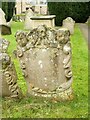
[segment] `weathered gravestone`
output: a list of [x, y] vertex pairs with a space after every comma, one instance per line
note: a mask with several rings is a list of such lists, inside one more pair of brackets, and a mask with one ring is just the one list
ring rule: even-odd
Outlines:
[[25, 23], [25, 29], [32, 29], [32, 20], [30, 19], [33, 15], [34, 17], [34, 12], [30, 9], [29, 8], [26, 12]]
[[67, 17], [64, 21], [63, 19], [63, 27], [68, 29], [70, 32], [70, 34], [74, 34], [74, 28], [75, 22], [71, 17]]
[[5, 17], [5, 14], [1, 8], [0, 9], [0, 34], [5, 35], [10, 35], [11, 33], [11, 28], [7, 25]]
[[71, 88], [73, 77], [72, 79], [71, 62], [71, 52], [70, 35], [69, 31], [66, 29], [61, 29], [55, 30], [51, 28], [48, 28], [44, 25], [40, 25], [42, 26], [38, 26], [38, 28], [32, 30], [31, 32], [27, 33], [22, 31], [18, 31], [16, 34], [16, 40], [18, 44], [17, 51], [23, 73], [24, 76], [26, 80], [28, 88], [28, 94], [34, 96], [50, 98], [54, 98], [58, 100], [65, 100], [72, 99], [72, 88]]
[[0, 38], [0, 67], [1, 65], [0, 70], [0, 86], [1, 84], [0, 89], [1, 89], [0, 92], [0, 96], [5, 97], [11, 97], [16, 98], [16, 97], [18, 98], [22, 96], [20, 95], [22, 95], [20, 90], [17, 84], [17, 76], [15, 68], [13, 62], [12, 62], [10, 57], [7, 53], [7, 49], [9, 44], [9, 42], [4, 39]]

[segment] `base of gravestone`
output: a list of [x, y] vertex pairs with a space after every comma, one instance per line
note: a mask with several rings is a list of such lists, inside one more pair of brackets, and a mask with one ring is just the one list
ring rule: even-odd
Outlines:
[[49, 101], [57, 102], [64, 101], [70, 101], [74, 99], [74, 96], [72, 88], [70, 86], [70, 88], [64, 91], [59, 93], [50, 94], [46, 93], [48, 94], [43, 94], [41, 95], [40, 93], [36, 93], [32, 92], [31, 94], [27, 93], [27, 96], [31, 98], [38, 99], [36, 100], [41, 100], [46, 101], [44, 100]]

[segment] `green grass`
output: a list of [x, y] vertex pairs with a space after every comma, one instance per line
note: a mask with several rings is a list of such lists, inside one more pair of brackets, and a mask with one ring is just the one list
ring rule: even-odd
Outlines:
[[[88, 51], [86, 42], [78, 26], [76, 24], [75, 29], [75, 34], [71, 36], [72, 52], [72, 62], [73, 80], [73, 85], [72, 85], [74, 92], [74, 98], [72, 101], [62, 102], [55, 103], [47, 101], [44, 99], [38, 100], [40, 99], [30, 97], [26, 97], [20, 100], [16, 101], [17, 100], [3, 99], [2, 102], [2, 117], [7, 118], [47, 118], [84, 118], [88, 117]], [[12, 35], [6, 36], [2, 36], [11, 42], [8, 50], [8, 52], [12, 58], [12, 61], [13, 59], [17, 71], [18, 77], [18, 84], [21, 89], [25, 95], [27, 89], [26, 87], [26, 83], [22, 75], [18, 60], [17, 59], [13, 57], [12, 51], [15, 49], [16, 49], [16, 43], [14, 35], [18, 29], [18, 28], [23, 30], [23, 23], [17, 22], [19, 23], [13, 23], [12, 26]]]

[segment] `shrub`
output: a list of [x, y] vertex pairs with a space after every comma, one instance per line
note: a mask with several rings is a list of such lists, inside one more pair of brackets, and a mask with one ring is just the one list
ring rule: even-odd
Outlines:
[[5, 13], [6, 15], [6, 21], [9, 22], [13, 15], [15, 4], [15, 2], [2, 2], [2, 6], [1, 5], [0, 7], [2, 7], [2, 9]]
[[82, 23], [86, 22], [87, 19], [90, 15], [90, 2], [48, 2], [48, 9], [50, 14], [55, 14], [56, 16], [56, 25], [62, 25], [63, 18], [64, 19], [67, 17], [71, 17], [77, 22], [82, 22]]

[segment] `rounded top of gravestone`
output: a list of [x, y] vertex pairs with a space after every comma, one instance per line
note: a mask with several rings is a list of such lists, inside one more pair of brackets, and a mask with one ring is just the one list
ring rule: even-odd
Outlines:
[[75, 24], [75, 22], [71, 17], [67, 17], [64, 21], [70, 22], [74, 22]]

